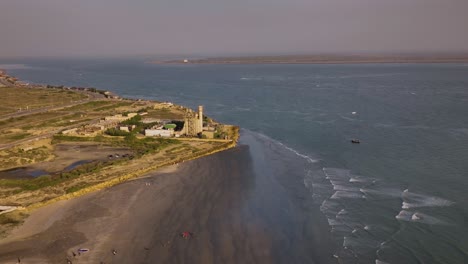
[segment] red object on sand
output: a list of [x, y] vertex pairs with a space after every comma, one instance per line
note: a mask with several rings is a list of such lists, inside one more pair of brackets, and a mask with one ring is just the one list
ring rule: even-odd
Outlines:
[[186, 239], [187, 239], [191, 237], [191, 233], [187, 231], [183, 232], [182, 231], [181, 236]]

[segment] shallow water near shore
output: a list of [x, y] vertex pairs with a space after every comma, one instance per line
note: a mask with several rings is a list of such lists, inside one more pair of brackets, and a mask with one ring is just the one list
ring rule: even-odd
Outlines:
[[19, 168], [11, 169], [0, 171], [0, 179], [30, 179], [41, 176], [48, 175], [49, 173], [43, 170], [27, 168], [28, 167], [21, 167]]
[[[468, 67], [463, 64], [378, 64], [356, 65], [153, 65], [134, 60], [26, 60], [6, 63], [23, 64], [29, 66], [8, 71], [28, 82], [59, 84], [74, 86], [92, 86], [111, 90], [125, 97], [165, 100], [195, 108], [199, 104], [205, 105], [206, 114], [225, 123], [239, 124], [244, 130], [243, 134], [284, 150], [282, 156], [292, 155], [287, 162], [266, 158], [259, 151], [253, 151], [252, 158], [261, 168], [281, 172], [281, 177], [274, 180], [284, 185], [267, 185], [258, 192], [281, 193], [281, 199], [275, 200], [279, 207], [286, 206], [283, 200], [300, 202], [293, 199], [298, 191], [299, 198], [306, 189], [313, 203], [302, 210], [303, 217], [318, 210], [324, 222], [310, 217], [311, 223], [327, 231], [333, 240], [332, 260], [324, 261], [347, 263], [464, 263], [468, 257], [468, 201], [466, 191], [468, 184], [466, 158], [468, 154]], [[275, 212], [269, 226], [280, 231], [295, 223], [293, 213], [270, 208], [268, 212]], [[302, 241], [301, 236], [291, 230], [276, 243], [298, 251], [302, 246], [293, 241]], [[296, 254], [306, 263], [314, 260], [307, 258], [309, 251], [304, 249]], [[260, 198], [257, 201], [260, 213], [269, 204]], [[353, 138], [360, 138], [361, 144], [353, 145], [348, 141]], [[248, 197], [256, 197], [254, 191]], [[249, 144], [254, 149], [257, 143]]]

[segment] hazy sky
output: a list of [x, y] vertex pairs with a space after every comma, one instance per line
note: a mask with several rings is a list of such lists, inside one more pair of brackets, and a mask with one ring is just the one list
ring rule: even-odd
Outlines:
[[422, 52], [445, 51], [449, 52], [468, 51], [468, 0], [0, 0], [0, 56], [95, 56], [151, 54], [157, 55], [172, 54], [203, 54], [207, 55], [262, 54], [345, 53], [358, 52]]

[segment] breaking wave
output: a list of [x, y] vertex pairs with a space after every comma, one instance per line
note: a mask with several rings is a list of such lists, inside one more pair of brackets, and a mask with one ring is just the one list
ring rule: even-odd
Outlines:
[[314, 159], [304, 154], [300, 153], [294, 149], [282, 143], [263, 134], [250, 131], [251, 133], [255, 133], [258, 136], [272, 142], [277, 145], [282, 147], [287, 150], [304, 159], [308, 162], [311, 163], [316, 163], [320, 160], [316, 159]]
[[421, 194], [419, 194], [411, 192], [407, 189], [402, 193], [403, 204], [402, 202], [402, 209], [408, 209], [424, 207], [439, 207], [450, 206], [454, 204], [453, 202], [442, 198]]
[[[433, 207], [450, 206], [454, 202], [441, 198], [417, 193], [393, 186], [375, 178], [356, 175], [349, 170], [337, 168], [322, 168], [321, 171], [309, 171], [304, 180], [305, 186], [311, 190], [314, 202], [320, 205], [320, 209], [326, 217], [332, 233], [337, 241], [341, 241], [342, 247], [333, 255], [343, 263], [354, 263], [364, 257], [369, 257], [370, 252], [375, 252], [377, 257], [379, 251], [388, 246], [387, 242], [392, 240], [394, 235], [400, 232], [404, 232], [399, 222], [419, 223], [435, 225], [449, 225], [450, 223], [426, 213], [412, 210], [422, 207]], [[375, 263], [387, 263], [380, 259], [375, 259]], [[399, 213], [395, 218], [394, 211], [400, 209]]]

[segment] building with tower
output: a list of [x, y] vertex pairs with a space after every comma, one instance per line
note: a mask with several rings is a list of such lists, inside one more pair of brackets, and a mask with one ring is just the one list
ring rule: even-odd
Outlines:
[[199, 106], [198, 109], [198, 113], [194, 112], [193, 110], [187, 109], [184, 119], [184, 125], [181, 133], [182, 135], [191, 136], [197, 136], [201, 133], [203, 132], [203, 106]]

